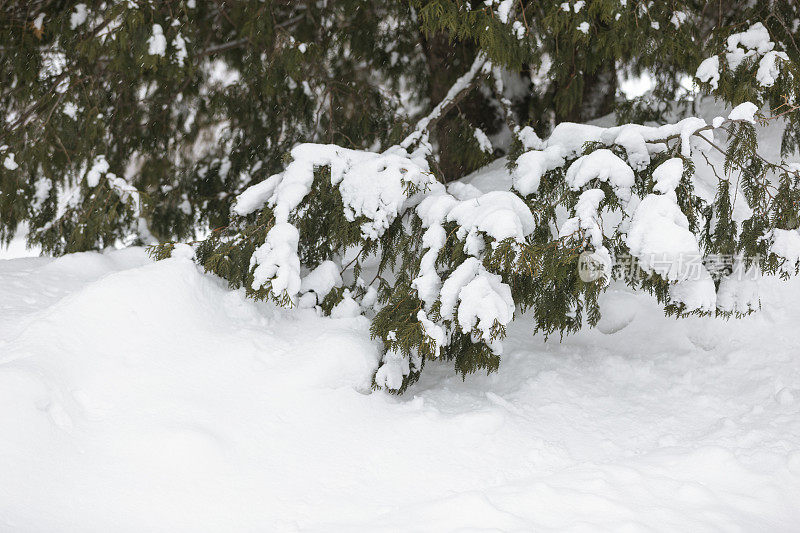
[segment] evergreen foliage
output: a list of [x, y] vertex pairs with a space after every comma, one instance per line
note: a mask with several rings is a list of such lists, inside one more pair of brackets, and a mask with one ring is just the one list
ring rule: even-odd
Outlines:
[[[9, 241], [24, 222], [30, 243], [56, 254], [130, 243], [149, 243], [156, 258], [168, 257], [180, 241], [191, 241], [196, 262], [254, 297], [337, 316], [366, 314], [385, 352], [374, 386], [402, 392], [419, 377], [427, 360], [448, 359], [461, 374], [499, 368], [504, 334], [515, 314], [528, 312], [542, 333], [564, 335], [600, 320], [599, 296], [613, 279], [653, 294], [670, 314], [743, 315], [759, 307], [743, 271], [790, 276], [800, 268], [800, 166], [789, 162], [800, 144], [800, 115], [797, 111], [800, 9], [795, 3], [762, 0], [746, 3], [594, 1], [446, 0], [299, 2], [102, 1], [66, 2], [38, 0], [0, 5], [0, 76], [9, 81], [0, 92], [0, 161], [0, 240]], [[459, 178], [504, 155], [514, 188], [483, 193]], [[710, 123], [694, 116], [704, 100], [685, 88], [686, 79], [734, 110]], [[762, 156], [759, 129], [775, 121], [785, 125], [780, 161]], [[656, 87], [642, 98], [626, 100], [618, 89], [619, 79], [647, 72]], [[604, 128], [585, 124], [615, 111], [619, 127]], [[713, 186], [697, 177], [702, 173], [714, 176]]]

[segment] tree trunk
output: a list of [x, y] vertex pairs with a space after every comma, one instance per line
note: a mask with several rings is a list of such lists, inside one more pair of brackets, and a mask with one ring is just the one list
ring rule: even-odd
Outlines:
[[[432, 133], [432, 139], [438, 146], [439, 159], [436, 172], [447, 182], [460, 178], [476, 169], [474, 164], [468, 163], [463, 152], [463, 140], [459, 143], [459, 136], [465, 135], [464, 120], [490, 134], [497, 129], [497, 120], [493, 109], [479, 91], [473, 90], [446, 115], [441, 118]], [[474, 46], [459, 42], [452, 42], [446, 33], [439, 33], [432, 35], [423, 35], [421, 39], [429, 70], [429, 95], [431, 108], [443, 100], [455, 81], [468, 70], [475, 57]]]

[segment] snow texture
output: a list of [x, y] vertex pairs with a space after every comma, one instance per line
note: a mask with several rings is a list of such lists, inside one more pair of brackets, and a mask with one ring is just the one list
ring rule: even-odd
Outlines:
[[426, 308], [430, 308], [436, 301], [441, 287], [441, 279], [435, 267], [436, 260], [440, 252], [446, 241], [446, 233], [441, 224], [437, 222], [429, 226], [423, 235], [422, 246], [426, 250], [420, 262], [420, 270], [419, 274], [412, 282], [412, 287], [416, 289], [419, 297], [425, 303]]
[[172, 44], [175, 49], [175, 59], [179, 66], [183, 66], [188, 55], [186, 46], [186, 42], [182, 35], [179, 33], [173, 40]]
[[699, 275], [695, 277], [685, 279], [670, 286], [669, 292], [671, 301], [683, 304], [688, 311], [699, 311], [708, 313], [715, 311], [717, 294], [714, 282], [710, 275], [704, 266], [700, 265], [698, 268]]
[[80, 3], [75, 5], [74, 10], [70, 15], [70, 29], [74, 30], [81, 25], [87, 20], [88, 12], [86, 4]]
[[438, 357], [440, 354], [441, 347], [446, 345], [447, 339], [445, 330], [439, 325], [430, 320], [427, 316], [424, 310], [420, 310], [417, 314], [417, 318], [422, 326], [425, 334], [433, 344], [433, 349], [434, 357]]
[[658, 166], [653, 172], [653, 178], [655, 182], [654, 190], [659, 193], [666, 194], [674, 191], [680, 182], [683, 174], [683, 161], [679, 158], [671, 158]]
[[544, 143], [530, 126], [525, 126], [515, 133], [526, 150], [539, 149], [544, 148]]
[[440, 313], [443, 319], [450, 320], [455, 316], [462, 332], [469, 334], [475, 330], [479, 333], [478, 337], [491, 347], [495, 354], [502, 353], [502, 345], [499, 340], [494, 340], [492, 333], [495, 323], [505, 326], [511, 322], [514, 312], [514, 304], [509, 286], [502, 282], [501, 277], [485, 270], [478, 259], [470, 257], [457, 267], [442, 285], [440, 296]]
[[574, 237], [579, 231], [581, 239], [587, 239], [594, 249], [590, 252], [584, 252], [583, 258], [583, 264], [579, 263], [579, 267], [586, 277], [583, 281], [594, 281], [602, 277], [607, 281], [611, 279], [612, 261], [610, 253], [603, 243], [603, 233], [599, 211], [599, 205], [605, 197], [605, 193], [600, 189], [590, 189], [581, 193], [575, 208], [575, 216], [565, 221], [559, 232], [559, 238], [565, 238]]
[[500, 241], [510, 238], [520, 242], [535, 229], [535, 222], [531, 211], [517, 195], [506, 191], [492, 191], [475, 198], [459, 202], [450, 209], [446, 217], [447, 221], [456, 222], [460, 227], [457, 234], [461, 239], [467, 234], [479, 231], [489, 236], [496, 241]]
[[680, 11], [674, 11], [670, 21], [677, 30], [683, 23], [688, 17], [687, 13]]
[[760, 54], [764, 54], [773, 49], [775, 44], [771, 42], [768, 31], [760, 21], [752, 25], [744, 32], [734, 33], [727, 38], [727, 48], [729, 52], [733, 52], [739, 47], [750, 50], [754, 50]]
[[602, 133], [604, 128], [594, 125], [573, 123], [569, 122], [562, 122], [555, 126], [550, 136], [545, 143], [546, 148], [555, 146], [562, 150], [560, 156], [567, 158], [582, 154], [585, 142], [598, 142]]
[[362, 312], [360, 304], [353, 299], [348, 289], [345, 289], [342, 300], [333, 307], [330, 314], [331, 318], [354, 318], [359, 316]]
[[716, 305], [717, 309], [724, 312], [745, 313], [758, 310], [760, 305], [759, 290], [757, 278], [752, 271], [746, 271], [740, 262], [734, 269], [732, 274], [723, 278], [720, 282], [716, 297], [717, 298]]
[[251, 265], [255, 270], [252, 288], [256, 290], [270, 282], [274, 294], [279, 295], [285, 293], [293, 302], [301, 287], [298, 255], [299, 232], [289, 221], [291, 216], [311, 190], [316, 168], [329, 167], [331, 184], [338, 187], [344, 206], [344, 215], [349, 221], [364, 220], [360, 226], [364, 239], [378, 239], [400, 213], [406, 210], [409, 197], [414, 191], [425, 191], [439, 185], [430, 173], [424, 159], [412, 158], [402, 149], [394, 147], [381, 154], [346, 149], [333, 145], [300, 144], [291, 151], [292, 160], [283, 172], [249, 188], [239, 195], [232, 209], [236, 214], [247, 215], [261, 208], [266, 203], [273, 208], [276, 224], [268, 233], [265, 243], [258, 248], [251, 258]]
[[77, 116], [78, 109], [77, 105], [72, 102], [66, 102], [62, 110], [63, 113], [71, 118], [71, 119], [76, 120]]
[[164, 36], [162, 27], [158, 24], [154, 24], [152, 28], [152, 33], [147, 42], [148, 44], [148, 54], [150, 55], [165, 56], [167, 42], [165, 36]]
[[516, 0], [501, 0], [495, 11], [497, 15], [499, 20], [504, 24], [508, 23], [509, 17], [510, 12], [513, 5]]
[[701, 62], [696, 71], [695, 77], [702, 82], [709, 83], [713, 89], [717, 89], [720, 77], [719, 68], [719, 56], [712, 56]]
[[689, 229], [689, 223], [686, 217], [680, 210], [673, 195], [650, 194], [643, 199], [634, 213], [630, 228], [625, 240], [632, 255], [639, 259], [639, 264], [645, 272], [653, 272], [659, 274], [663, 279], [671, 281], [682, 281], [697, 275], [697, 269], [702, 266], [700, 249], [696, 237]]
[[427, 195], [417, 206], [415, 210], [422, 221], [424, 227], [429, 227], [435, 224], [440, 224], [445, 222], [448, 214], [453, 207], [459, 203], [459, 199], [448, 193], [443, 188], [433, 194]]
[[341, 267], [332, 261], [328, 260], [323, 262], [313, 270], [303, 277], [301, 283], [301, 291], [305, 293], [310, 291], [314, 292], [317, 298], [318, 302], [322, 301], [330, 292], [334, 288], [342, 285], [342, 280], [340, 272]]
[[256, 249], [251, 258], [251, 268], [254, 268], [252, 286], [252, 290], [259, 290], [269, 282], [273, 294], [279, 297], [285, 294], [293, 300], [301, 288], [300, 267], [300, 261], [297, 252], [299, 241], [299, 233], [296, 227], [288, 223], [284, 222], [275, 224], [267, 234], [265, 242]]
[[[556, 126], [544, 145], [553, 150], [552, 154], [569, 159], [582, 154], [585, 144], [591, 142], [599, 142], [607, 146], [616, 145], [625, 149], [628, 164], [636, 170], [642, 170], [650, 164], [651, 155], [662, 152], [664, 148], [664, 140], [668, 138], [679, 138], [681, 143], [681, 156], [690, 158], [693, 147], [698, 146], [702, 149], [708, 149], [708, 145], [696, 136], [701, 136], [713, 141], [713, 132], [704, 128], [708, 125], [704, 119], [697, 117], [687, 117], [674, 123], [657, 126], [647, 126], [636, 124], [628, 124], [606, 128], [595, 125], [581, 124], [565, 122]], [[596, 156], [605, 158], [609, 156]]]
[[7, 169], [12, 171], [17, 169], [19, 165], [15, 160], [15, 153], [8, 153], [4, 159], [3, 166]]
[[381, 154], [347, 149], [334, 145], [302, 144], [295, 147], [291, 152], [292, 161], [283, 172], [249, 188], [239, 195], [233, 211], [243, 216], [263, 207], [266, 201], [274, 210], [277, 222], [287, 222], [291, 213], [295, 210], [310, 191], [313, 183], [315, 169], [329, 166], [331, 183], [339, 188], [345, 208], [345, 216], [352, 221], [359, 217], [368, 219], [361, 226], [363, 237], [377, 239], [404, 208], [409, 195], [409, 186], [424, 191], [437, 184], [424, 159], [412, 158], [402, 149], [394, 147]]
[[[455, 236], [459, 239], [465, 241], [465, 252], [476, 257], [485, 249], [484, 235], [498, 242], [509, 238], [521, 244], [535, 228], [535, 221], [530, 210], [519, 196], [509, 191], [491, 191], [483, 193], [467, 183], [460, 186], [448, 188], [465, 199], [460, 200], [451, 194], [441, 191], [428, 195], [416, 206], [416, 211], [422, 222], [423, 226], [427, 228], [447, 222], [455, 222], [459, 226]], [[426, 283], [435, 283], [435, 278], [429, 275], [425, 276]], [[423, 264], [429, 264], [435, 258], [432, 254]], [[419, 287], [427, 294], [431, 294], [423, 287]], [[431, 270], [426, 269], [423, 275]]]
[[109, 164], [103, 155], [98, 155], [94, 160], [91, 167], [86, 174], [86, 182], [88, 187], [93, 188], [99, 185], [101, 177], [107, 173], [110, 167]]
[[608, 149], [598, 149], [574, 161], [567, 170], [566, 177], [566, 184], [574, 190], [578, 190], [587, 184], [592, 180], [596, 179], [603, 182], [607, 182], [615, 188], [618, 196], [623, 199], [630, 199], [630, 189], [634, 183], [634, 173], [628, 164]]
[[726, 59], [731, 70], [735, 71], [746, 57], [759, 56], [766, 54], [772, 50], [775, 45], [771, 40], [768, 32], [761, 22], [757, 22], [752, 25], [744, 32], [735, 33], [729, 36], [727, 40], [727, 48]]
[[526, 196], [537, 192], [543, 176], [547, 172], [563, 166], [565, 162], [561, 154], [563, 150], [557, 146], [552, 146], [542, 150], [531, 150], [522, 154], [516, 161], [516, 167], [513, 172], [513, 179], [514, 189], [518, 191], [521, 195]]
[[744, 102], [733, 109], [728, 116], [728, 120], [740, 120], [755, 124], [754, 114], [759, 110], [757, 105], [750, 102]]
[[398, 390], [402, 385], [402, 381], [405, 376], [409, 375], [411, 369], [408, 358], [396, 351], [392, 350], [384, 355], [382, 364], [375, 374], [375, 383], [379, 386], [391, 390]]
[[458, 323], [463, 333], [468, 333], [474, 330], [480, 331], [480, 337], [492, 350], [496, 354], [502, 353], [502, 344], [493, 338], [492, 332], [495, 325], [506, 326], [513, 320], [514, 308], [514, 303], [509, 286], [504, 283], [499, 275], [490, 273], [482, 268], [478, 268], [475, 277], [459, 290]]
[[35, 189], [33, 202], [32, 206], [34, 211], [40, 210], [42, 206], [49, 196], [53, 185], [51, 180], [43, 176], [36, 181], [34, 185]]
[[263, 181], [248, 188], [239, 195], [237, 197], [232, 209], [233, 212], [241, 216], [245, 216], [254, 212], [262, 208], [273, 195], [276, 187], [281, 180], [282, 176], [278, 174], [270, 177]]
[[[150, 264], [142, 248], [109, 252], [0, 261], [0, 469], [0, 529], [34, 531], [466, 531], [794, 531], [800, 520], [800, 362], [797, 357], [800, 281], [758, 280], [764, 311], [740, 320], [668, 319], [652, 298], [615, 285], [601, 297], [602, 327], [546, 342], [525, 315], [510, 325], [499, 373], [454, 375], [451, 361], [428, 361], [420, 382], [400, 397], [369, 390], [380, 352], [364, 318], [323, 319], [310, 310], [278, 310], [271, 303], [251, 301], [181, 257]], [[383, 370], [376, 379], [396, 379], [414, 363], [397, 355], [394, 376]]]
[[789, 59], [788, 55], [784, 52], [772, 51], [768, 51], [762, 58], [759, 63], [759, 67], [756, 74], [757, 81], [764, 87], [771, 87], [775, 82], [780, 73], [780, 61], [788, 61]]
[[442, 318], [448, 320], [452, 318], [457, 306], [460, 290], [475, 277], [481, 267], [480, 261], [473, 257], [468, 258], [451, 273], [442, 286], [439, 298], [441, 303], [440, 312]]
[[139, 191], [126, 180], [109, 171], [110, 166], [104, 155], [97, 155], [93, 161], [91, 166], [85, 174], [86, 185], [91, 188], [97, 187], [100, 183], [101, 178], [105, 178], [110, 188], [115, 191], [123, 202], [127, 202], [131, 200], [134, 212], [138, 217], [141, 207], [141, 201]]
[[474, 136], [478, 144], [481, 151], [485, 153], [492, 153], [493, 149], [492, 143], [486, 134], [479, 128], [474, 128]]
[[596, 247], [602, 246], [602, 231], [598, 222], [598, 216], [599, 204], [605, 197], [605, 193], [600, 189], [590, 189], [581, 193], [575, 208], [575, 212], [576, 216], [566, 221], [559, 233], [559, 237], [567, 237], [579, 230], [585, 231], [591, 243]]

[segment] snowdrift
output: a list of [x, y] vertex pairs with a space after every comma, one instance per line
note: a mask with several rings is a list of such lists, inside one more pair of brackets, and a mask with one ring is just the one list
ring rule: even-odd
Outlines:
[[28, 258], [0, 262], [0, 529], [35, 531], [212, 531], [216, 530], [403, 531], [475, 529], [557, 531], [794, 530], [800, 519], [800, 360], [797, 356], [800, 282], [762, 281], [763, 312], [739, 321], [668, 320], [650, 299], [615, 286], [604, 295], [605, 316], [597, 329], [549, 343], [531, 335], [525, 316], [513, 323], [500, 373], [459, 378], [446, 363], [432, 368], [401, 398], [368, 389], [380, 352], [369, 336], [366, 318], [324, 319], [309, 311], [287, 311], [247, 300], [181, 257], [151, 264], [139, 248], [103, 254], [85, 253], [56, 259]]

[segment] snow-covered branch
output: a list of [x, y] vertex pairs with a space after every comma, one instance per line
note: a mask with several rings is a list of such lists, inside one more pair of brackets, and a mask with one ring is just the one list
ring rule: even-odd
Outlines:
[[484, 53], [479, 52], [468, 71], [456, 80], [443, 100], [437, 104], [429, 114], [419, 120], [413, 132], [406, 137], [400, 144], [401, 147], [407, 149], [424, 138], [442, 117], [444, 116], [467, 95], [470, 91], [476, 87], [479, 80], [478, 74], [485, 71], [485, 66], [490, 65]]

